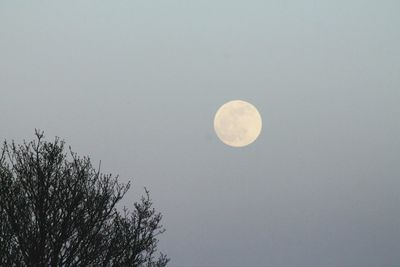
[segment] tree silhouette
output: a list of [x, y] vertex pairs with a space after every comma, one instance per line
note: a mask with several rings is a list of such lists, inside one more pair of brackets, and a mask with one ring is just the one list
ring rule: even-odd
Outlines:
[[158, 235], [164, 232], [161, 222], [162, 216], [153, 209], [147, 188], [140, 202], [134, 203], [134, 211], [129, 211], [125, 208], [121, 213], [115, 206], [123, 197], [131, 185], [118, 183], [118, 176], [100, 173], [100, 167], [94, 169], [88, 157], [79, 157], [76, 153], [65, 151], [65, 142], [56, 137], [53, 143], [44, 140], [43, 132], [35, 131], [35, 140], [18, 145], [5, 142], [0, 153], [0, 266], [27, 266], [31, 267], [54, 266], [116, 266], [165, 267], [169, 260], [164, 254], [157, 255]]

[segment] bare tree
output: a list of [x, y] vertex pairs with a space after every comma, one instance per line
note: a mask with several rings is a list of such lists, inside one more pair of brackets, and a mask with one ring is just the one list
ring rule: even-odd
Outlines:
[[135, 203], [132, 212], [125, 209], [121, 212], [115, 206], [123, 197], [131, 184], [120, 184], [117, 177], [101, 173], [100, 168], [93, 168], [89, 157], [79, 157], [70, 150], [65, 152], [65, 142], [57, 138], [52, 142], [45, 141], [42, 132], [36, 131], [36, 139], [19, 145], [5, 142], [0, 153], [0, 266], [27, 266], [31, 267], [54, 266], [105, 266], [165, 267], [169, 260], [162, 252], [156, 258], [158, 240], [157, 236], [165, 231], [161, 224], [162, 215], [154, 210], [147, 189], [140, 202]]

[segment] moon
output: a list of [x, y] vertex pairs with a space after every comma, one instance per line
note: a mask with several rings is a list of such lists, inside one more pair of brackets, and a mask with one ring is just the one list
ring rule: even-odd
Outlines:
[[235, 100], [228, 102], [221, 106], [216, 113], [214, 119], [214, 127], [216, 134], [221, 141], [227, 145], [234, 147], [244, 147], [254, 142], [260, 134], [262, 129], [262, 118], [256, 107], [249, 103], [241, 100]]

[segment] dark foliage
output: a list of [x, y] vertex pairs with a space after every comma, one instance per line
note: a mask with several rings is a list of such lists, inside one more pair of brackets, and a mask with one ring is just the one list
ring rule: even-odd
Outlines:
[[43, 141], [43, 133], [36, 131], [36, 140], [19, 145], [5, 142], [0, 153], [0, 266], [27, 266], [31, 267], [54, 266], [117, 266], [162, 267], [167, 265], [169, 259], [161, 253], [156, 258], [158, 240], [157, 236], [165, 231], [160, 223], [162, 216], [154, 210], [147, 190], [140, 202], [134, 204], [134, 208], [131, 212], [125, 209], [121, 212], [116, 209], [116, 205], [123, 197], [129, 188], [129, 183], [125, 185], [118, 182], [118, 177], [102, 173], [93, 167], [88, 157], [78, 157], [74, 152], [65, 152], [65, 143], [57, 138], [52, 142]]

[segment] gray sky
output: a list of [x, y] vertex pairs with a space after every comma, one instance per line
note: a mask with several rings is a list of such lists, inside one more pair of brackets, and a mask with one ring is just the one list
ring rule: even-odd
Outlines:
[[[400, 104], [400, 2], [396, 0], [366, 1], [345, 0], [339, 1], [237, 1], [217, 0], [187, 1], [168, 0], [98, 1], [26, 1], [0, 0], [0, 138], [20, 140], [33, 138], [34, 128], [44, 129], [49, 140], [56, 135], [65, 139], [79, 154], [90, 155], [95, 162], [102, 160], [103, 171], [121, 174], [122, 181], [132, 180], [134, 186], [123, 203], [129, 206], [143, 191], [143, 185], [150, 189], [156, 208], [163, 213], [167, 232], [161, 239], [161, 247], [172, 258], [171, 267], [258, 267], [262, 266], [285, 267], [348, 267], [398, 267], [400, 262]], [[256, 143], [241, 149], [230, 148], [219, 141], [213, 132], [213, 116], [221, 104], [234, 99], [241, 99], [254, 103], [263, 117], [263, 131]]]

